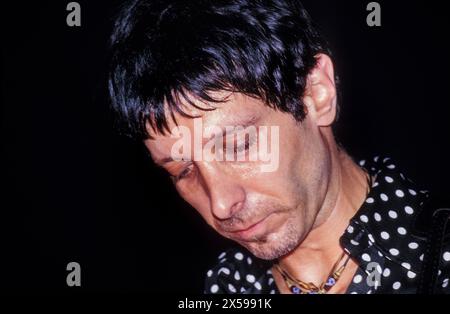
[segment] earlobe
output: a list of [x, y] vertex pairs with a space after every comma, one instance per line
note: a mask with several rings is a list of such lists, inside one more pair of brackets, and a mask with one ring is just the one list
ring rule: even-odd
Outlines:
[[336, 107], [337, 103], [333, 64], [330, 58], [324, 54], [320, 54], [316, 56], [317, 64], [308, 76], [307, 85], [304, 96], [303, 101], [307, 108], [308, 113], [318, 126], [329, 126], [334, 122], [336, 115]]

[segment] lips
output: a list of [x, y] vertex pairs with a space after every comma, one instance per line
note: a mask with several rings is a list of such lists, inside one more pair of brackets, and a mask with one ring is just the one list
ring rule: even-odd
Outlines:
[[263, 234], [265, 230], [264, 231], [267, 219], [273, 214], [268, 214], [270, 215], [266, 216], [258, 221], [249, 225], [246, 227], [240, 229], [236, 229], [228, 231], [228, 232], [233, 238], [237, 238], [241, 240], [249, 240], [255, 237], [256, 236]]

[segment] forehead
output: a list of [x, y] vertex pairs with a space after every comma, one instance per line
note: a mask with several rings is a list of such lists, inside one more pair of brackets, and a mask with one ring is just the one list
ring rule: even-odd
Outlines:
[[[189, 116], [183, 115], [177, 112], [173, 112], [173, 119], [167, 106], [166, 107], [166, 119], [169, 130], [173, 130], [176, 126], [183, 126], [192, 129], [194, 126], [194, 118], [201, 118], [203, 127], [217, 126], [222, 128], [226, 126], [238, 126], [245, 125], [250, 121], [256, 121], [273, 110], [262, 102], [264, 101], [240, 93], [221, 91], [219, 92], [211, 92], [210, 95], [216, 99], [222, 100], [224, 102], [214, 103], [206, 102], [192, 97], [191, 100], [197, 107], [208, 109], [206, 110], [196, 108], [186, 102], [181, 103], [181, 110]], [[145, 142], [162, 140], [171, 137], [171, 132], [167, 132], [163, 134], [156, 132], [148, 125], [147, 128], [151, 138]]]
[[[221, 128], [222, 130], [228, 126], [234, 127], [239, 126], [246, 126], [255, 124], [274, 111], [261, 100], [240, 93], [222, 92], [210, 93], [216, 99], [221, 99], [225, 102], [215, 103], [206, 103], [199, 100], [192, 99], [195, 105], [201, 108], [208, 108], [213, 110], [206, 111], [194, 107], [188, 104], [182, 104], [182, 111], [191, 116], [200, 118], [202, 123], [202, 130], [213, 126]], [[192, 141], [194, 137], [192, 134], [197, 134], [194, 121], [198, 119], [196, 119], [174, 112], [174, 120], [172, 118], [166, 109], [168, 127], [170, 131], [163, 134], [155, 132], [148, 124], [147, 128], [151, 138], [144, 141], [144, 143], [154, 160], [164, 160], [168, 155], [178, 138], [177, 136], [172, 136], [176, 127], [187, 127], [191, 132]]]

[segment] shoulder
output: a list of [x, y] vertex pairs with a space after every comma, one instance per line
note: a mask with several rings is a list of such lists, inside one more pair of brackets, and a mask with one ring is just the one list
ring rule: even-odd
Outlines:
[[[395, 263], [399, 269], [403, 269], [403, 276], [410, 281], [418, 280], [414, 275], [422, 273], [424, 258], [430, 244], [430, 234], [432, 230], [431, 221], [434, 212], [443, 205], [426, 191], [420, 188], [403, 174], [398, 165], [389, 158], [376, 157], [359, 163], [375, 177], [371, 190], [361, 209], [350, 222], [349, 229], [343, 234], [347, 242], [355, 244], [355, 238], [356, 230], [360, 230], [361, 240], [367, 240], [369, 246], [375, 247], [379, 255], [385, 257], [391, 263]], [[450, 273], [450, 248], [449, 237], [446, 237], [441, 246], [441, 251], [439, 259], [438, 291], [444, 293], [450, 293], [449, 281]]]
[[216, 265], [207, 271], [205, 283], [205, 293], [209, 294], [248, 293], [275, 293], [275, 288], [270, 269], [270, 263], [257, 258], [245, 250], [238, 248], [232, 248], [218, 255], [218, 261]]
[[[428, 224], [429, 228], [429, 236], [424, 263], [424, 276], [426, 273], [428, 280], [423, 281], [422, 288], [429, 289], [433, 284], [434, 288], [434, 293], [441, 293], [450, 294], [450, 287], [449, 283], [450, 273], [450, 209], [446, 206], [441, 206], [445, 203], [438, 201], [431, 203], [432, 207], [431, 209], [432, 214], [431, 223]], [[434, 283], [433, 274], [438, 277]], [[431, 293], [431, 290], [425, 290], [424, 293]]]
[[450, 278], [450, 242], [447, 242], [443, 247], [441, 251], [441, 253], [439, 257], [439, 270], [436, 289], [437, 293], [448, 294], [450, 294], [450, 286], [449, 282]]

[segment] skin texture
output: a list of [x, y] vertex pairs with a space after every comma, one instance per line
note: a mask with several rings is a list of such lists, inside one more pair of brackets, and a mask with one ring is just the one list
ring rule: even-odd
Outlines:
[[[152, 138], [144, 142], [155, 162], [166, 169], [174, 179], [174, 183], [179, 194], [196, 209], [207, 223], [223, 236], [232, 239], [245, 247], [256, 256], [265, 259], [278, 259], [279, 264], [295, 277], [305, 281], [320, 284], [326, 277], [342, 251], [338, 241], [349, 221], [363, 202], [368, 188], [366, 175], [335, 142], [331, 127], [336, 117], [336, 93], [332, 61], [325, 55], [317, 55], [317, 66], [309, 74], [307, 87], [303, 96], [303, 101], [307, 108], [307, 115], [304, 121], [298, 122], [289, 114], [274, 110], [259, 100], [239, 93], [221, 92], [211, 93], [216, 97], [223, 97], [227, 102], [213, 105], [216, 110], [204, 111], [187, 106], [183, 109], [188, 113], [202, 118], [203, 128], [214, 125], [222, 127], [240, 125], [279, 126], [279, 166], [275, 172], [261, 172], [262, 161], [197, 161], [191, 156], [185, 156], [186, 161], [170, 161], [171, 149], [177, 139], [167, 134], [158, 134], [149, 128]], [[338, 283], [330, 292], [344, 292], [358, 266], [351, 260]], [[194, 123], [192, 118], [174, 114], [177, 124], [188, 128], [194, 135]], [[289, 292], [277, 271], [273, 270], [275, 281], [282, 294]], [[170, 130], [177, 125], [170, 119]], [[204, 103], [198, 102], [199, 106], [206, 107]]]

